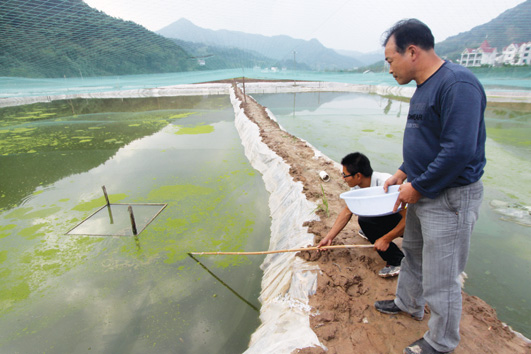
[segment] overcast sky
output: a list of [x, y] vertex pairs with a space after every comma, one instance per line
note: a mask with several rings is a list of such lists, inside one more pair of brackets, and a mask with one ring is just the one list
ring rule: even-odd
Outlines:
[[325, 47], [363, 52], [370, 52], [380, 49], [381, 34], [400, 19], [414, 17], [424, 22], [431, 28], [437, 42], [492, 20], [506, 10], [514, 7], [526, 0], [353, 0], [164, 0], [84, 0], [87, 4], [112, 16], [135, 22], [152, 31], [156, 31], [182, 18], [186, 18], [198, 26], [215, 30], [224, 29], [271, 36], [276, 35], [287, 35], [294, 38], [308, 40], [316, 37]]

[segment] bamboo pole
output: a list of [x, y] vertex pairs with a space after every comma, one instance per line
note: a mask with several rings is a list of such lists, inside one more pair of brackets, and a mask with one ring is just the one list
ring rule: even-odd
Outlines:
[[333, 249], [356, 248], [371, 248], [375, 247], [371, 244], [366, 245], [338, 245], [318, 247], [313, 247], [292, 249], [288, 249], [268, 251], [248, 252], [190, 252], [189, 255], [262, 255], [279, 253], [294, 252], [305, 251], [320, 250]]

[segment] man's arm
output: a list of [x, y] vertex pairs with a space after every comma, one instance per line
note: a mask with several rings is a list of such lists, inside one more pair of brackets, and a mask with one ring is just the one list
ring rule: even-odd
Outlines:
[[403, 216], [402, 217], [398, 224], [389, 232], [378, 239], [376, 241], [374, 244], [375, 249], [383, 252], [387, 250], [390, 244], [394, 239], [403, 235], [405, 228], [406, 214], [406, 210], [402, 209], [399, 213]]
[[332, 241], [337, 235], [346, 225], [350, 220], [353, 214], [346, 205], [342, 211], [341, 211], [329, 232], [327, 233], [326, 237], [321, 240], [317, 247], [327, 246], [331, 246]]

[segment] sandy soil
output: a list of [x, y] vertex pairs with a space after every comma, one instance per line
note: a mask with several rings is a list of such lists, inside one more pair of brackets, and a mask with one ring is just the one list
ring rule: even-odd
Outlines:
[[[428, 307], [423, 321], [416, 321], [404, 315], [387, 315], [377, 312], [373, 305], [376, 300], [393, 299], [396, 286], [396, 278], [381, 279], [376, 273], [385, 265], [373, 248], [365, 249], [343, 249], [319, 253], [314, 251], [303, 252], [298, 255], [309, 261], [317, 262], [322, 271], [318, 278], [318, 290], [310, 299], [310, 305], [320, 313], [310, 318], [310, 324], [320, 340], [328, 349], [328, 353], [401, 353], [404, 347], [421, 337], [427, 329], [429, 314]], [[321, 220], [308, 223], [309, 232], [315, 234], [315, 245], [326, 235], [344, 204], [338, 194], [348, 190], [338, 170], [334, 168], [332, 163], [321, 158], [314, 159], [314, 151], [304, 142], [280, 129], [277, 123], [269, 118], [265, 109], [248, 96], [242, 106], [247, 116], [259, 126], [262, 140], [291, 166], [290, 173], [295, 181], [301, 181], [304, 186], [303, 191], [308, 199], [318, 204], [322, 203], [321, 185], [323, 185], [329, 206], [329, 216], [322, 210], [318, 212]], [[497, 318], [495, 310], [479, 298], [463, 293], [463, 311], [461, 325], [461, 343], [454, 353], [458, 354], [469, 353], [531, 353], [531, 344], [516, 335]], [[334, 244], [367, 244], [365, 240], [357, 235], [358, 225], [355, 219], [334, 239]], [[302, 348], [296, 353], [309, 354], [325, 353], [321, 348]], [[324, 184], [318, 175], [321, 170], [326, 170], [332, 179]], [[244, 102], [243, 93], [237, 89], [237, 96]]]

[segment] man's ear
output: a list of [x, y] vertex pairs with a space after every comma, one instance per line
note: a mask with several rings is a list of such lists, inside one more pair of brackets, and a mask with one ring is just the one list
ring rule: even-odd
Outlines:
[[413, 60], [417, 60], [416, 59], [419, 53], [419, 49], [417, 46], [413, 45], [409, 45], [406, 50], [406, 54]]

